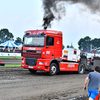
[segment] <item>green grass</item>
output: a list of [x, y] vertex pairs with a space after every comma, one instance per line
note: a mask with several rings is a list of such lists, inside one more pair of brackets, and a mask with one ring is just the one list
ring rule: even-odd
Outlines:
[[23, 57], [19, 56], [15, 56], [17, 57], [11, 56], [0, 56], [0, 59], [21, 59]]
[[5, 66], [0, 66], [1, 67], [21, 67], [21, 64], [13, 64], [9, 65], [5, 64]]

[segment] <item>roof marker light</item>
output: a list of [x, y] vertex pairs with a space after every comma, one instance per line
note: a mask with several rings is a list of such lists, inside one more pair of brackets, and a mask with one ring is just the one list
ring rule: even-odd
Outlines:
[[40, 35], [41, 34], [44, 32], [40, 31]]
[[42, 31], [38, 32], [42, 35], [44, 32]]
[[30, 35], [30, 33], [26, 33], [26, 35]]
[[30, 35], [32, 33], [30, 32], [25, 32], [25, 35]]

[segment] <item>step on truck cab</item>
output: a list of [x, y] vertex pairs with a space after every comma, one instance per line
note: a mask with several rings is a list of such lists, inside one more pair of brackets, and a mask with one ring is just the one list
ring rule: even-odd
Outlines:
[[[28, 69], [31, 73], [35, 73], [38, 70], [49, 72], [50, 75], [54, 75], [61, 71], [77, 71], [82, 74], [85, 70], [84, 65], [79, 64], [79, 62], [75, 61], [68, 61], [68, 59], [64, 60], [63, 58], [66, 58], [62, 56], [63, 50], [62, 52], [63, 46], [63, 41], [62, 43], [63, 39], [62, 32], [58, 31], [46, 30], [29, 30], [27, 31], [26, 31], [24, 36], [23, 39], [23, 45], [21, 54], [22, 56], [22, 60], [21, 67]], [[67, 56], [66, 57], [67, 59]]]

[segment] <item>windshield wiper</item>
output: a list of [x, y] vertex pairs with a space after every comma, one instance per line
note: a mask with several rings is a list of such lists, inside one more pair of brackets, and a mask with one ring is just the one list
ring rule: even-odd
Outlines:
[[43, 45], [37, 45], [37, 47], [43, 47]]
[[36, 47], [36, 45], [24, 45], [22, 46], [29, 47]]
[[22, 46], [29, 47], [44, 47], [44, 45], [24, 45]]

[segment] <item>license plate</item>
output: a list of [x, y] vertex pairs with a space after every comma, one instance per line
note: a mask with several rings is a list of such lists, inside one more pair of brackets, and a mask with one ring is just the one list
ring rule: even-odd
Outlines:
[[32, 66], [28, 66], [28, 68], [34, 68]]

